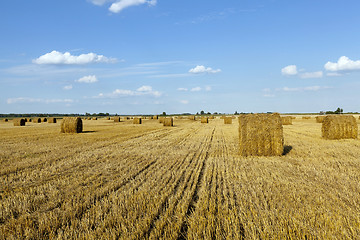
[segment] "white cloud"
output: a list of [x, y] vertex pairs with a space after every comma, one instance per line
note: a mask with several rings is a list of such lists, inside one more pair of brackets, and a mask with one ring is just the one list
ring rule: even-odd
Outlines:
[[189, 101], [187, 100], [181, 100], [180, 103], [185, 104], [189, 104]]
[[71, 99], [49, 99], [33, 98], [23, 97], [20, 97], [16, 98], [8, 98], [7, 101], [8, 104], [25, 103], [44, 103], [48, 104], [55, 103], [70, 103], [75, 102]]
[[318, 91], [324, 89], [329, 89], [333, 87], [323, 86], [325, 87], [319, 86], [309, 86], [307, 87], [301, 87], [293, 88], [285, 87], [277, 89], [276, 90], [278, 91], [291, 92], [295, 92], [312, 91]]
[[179, 88], [176, 90], [181, 91], [188, 91], [188, 89], [186, 88]]
[[222, 71], [219, 69], [217, 69], [215, 70], [209, 67], [206, 68], [205, 66], [201, 65], [197, 65], [196, 67], [189, 70], [189, 72], [194, 74], [205, 73], [218, 73]]
[[70, 90], [74, 87], [71, 85], [67, 85], [62, 88], [65, 90]]
[[103, 5], [107, 2], [112, 1], [110, 0], [88, 0], [91, 2], [95, 5], [101, 6], [102, 5]]
[[109, 58], [102, 55], [98, 55], [94, 53], [82, 54], [78, 56], [72, 55], [68, 52], [62, 53], [57, 51], [53, 51], [45, 54], [34, 60], [31, 62], [38, 64], [54, 64], [61, 65], [59, 64], [70, 65], [77, 65], [93, 63], [111, 63], [116, 62], [116, 58]]
[[290, 65], [288, 66], [287, 66], [281, 69], [282, 74], [286, 76], [293, 76], [298, 74], [297, 67], [296, 65]]
[[77, 80], [75, 80], [75, 82], [84, 83], [93, 83], [98, 82], [98, 80], [95, 75], [88, 75], [90, 76], [85, 76]]
[[112, 4], [108, 10], [114, 13], [118, 13], [124, 9], [128, 7], [141, 5], [146, 3], [150, 6], [154, 6], [157, 4], [157, 0], [120, 0], [113, 3]]
[[93, 98], [113, 98], [120, 97], [139, 96], [149, 96], [158, 97], [162, 96], [162, 93], [158, 91], [152, 90], [154, 89], [150, 86], [142, 86], [140, 87], [134, 91], [135, 90], [121, 89], [117, 89], [112, 92], [113, 93], [105, 94], [101, 93]]
[[334, 71], [332, 72], [341, 71], [347, 71], [360, 70], [360, 60], [354, 61], [345, 56], [341, 56], [336, 63], [331, 62], [327, 62], [324, 66], [324, 68], [328, 71]]
[[195, 87], [193, 88], [189, 91], [196, 92], [203, 90], [201, 88], [201, 87]]
[[322, 71], [319, 71], [315, 72], [307, 72], [300, 74], [300, 78], [306, 79], [311, 78], [321, 78], [323, 77], [323, 73]]

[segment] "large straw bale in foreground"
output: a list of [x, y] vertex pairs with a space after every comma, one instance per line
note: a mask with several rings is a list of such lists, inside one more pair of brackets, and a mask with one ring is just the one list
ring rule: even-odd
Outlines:
[[326, 116], [316, 116], [315, 118], [317, 123], [322, 123], [324, 119]]
[[248, 114], [239, 116], [239, 130], [240, 154], [243, 156], [278, 156], [282, 155], [283, 151], [283, 129], [281, 119], [279, 114], [275, 113], [276, 114]]
[[165, 118], [163, 124], [163, 126], [173, 126], [173, 118]]
[[224, 124], [232, 124], [232, 117], [225, 117], [223, 118], [224, 120]]
[[13, 122], [14, 126], [25, 126], [25, 119], [21, 118], [16, 118], [18, 119], [13, 119]]
[[83, 129], [83, 126], [82, 121], [80, 117], [66, 117], [62, 120], [61, 127], [61, 133], [81, 133]]
[[57, 119], [53, 117], [51, 117], [48, 119], [48, 123], [56, 123], [57, 121]]
[[281, 117], [282, 123], [282, 125], [292, 125], [292, 117], [288, 116], [284, 117]]
[[133, 124], [142, 124], [142, 119], [139, 117], [135, 117], [137, 118], [133, 118]]
[[339, 115], [329, 115], [324, 118], [322, 125], [322, 137], [326, 139], [356, 139], [358, 135], [358, 126], [355, 117], [351, 116]]
[[201, 119], [201, 123], [208, 123], [209, 122], [208, 117], [202, 117]]
[[121, 122], [121, 120], [119, 116], [116, 116], [113, 118], [114, 122]]
[[158, 120], [159, 123], [164, 123], [164, 121], [165, 117], [159, 117]]

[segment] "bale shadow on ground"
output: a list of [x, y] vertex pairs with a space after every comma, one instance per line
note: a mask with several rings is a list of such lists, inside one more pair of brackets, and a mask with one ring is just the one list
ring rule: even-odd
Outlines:
[[288, 145], [284, 145], [283, 154], [282, 155], [284, 156], [288, 154], [293, 148], [292, 146]]

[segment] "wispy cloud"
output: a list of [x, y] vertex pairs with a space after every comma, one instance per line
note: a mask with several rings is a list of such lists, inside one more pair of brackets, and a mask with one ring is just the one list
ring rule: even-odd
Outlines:
[[202, 90], [202, 88], [200, 87], [195, 87], [190, 90], [192, 92], [197, 92]]
[[292, 92], [296, 92], [311, 91], [317, 91], [325, 89], [329, 89], [333, 87], [323, 86], [309, 86], [307, 87], [294, 87], [296, 88], [285, 87], [276, 89], [276, 91]]
[[72, 55], [68, 52], [62, 53], [54, 50], [54, 51], [45, 54], [36, 59], [33, 60], [33, 63], [38, 64], [43, 64], [64, 65], [80, 65], [94, 63], [113, 63], [117, 61], [115, 58], [112, 58], [106, 57], [102, 55], [98, 55], [94, 53], [90, 53], [78, 55], [79, 56]]
[[289, 65], [281, 69], [281, 71], [282, 75], [287, 76], [297, 76], [303, 79], [317, 78], [321, 78], [323, 77], [323, 73], [322, 71], [310, 72], [301, 72], [302, 70], [299, 72], [296, 65]]
[[300, 78], [306, 79], [313, 78], [321, 78], [323, 77], [323, 73], [322, 71], [319, 71], [315, 72], [307, 72], [301, 73], [300, 76], [299, 74]]
[[150, 6], [154, 6], [157, 4], [157, 0], [119, 0], [115, 2], [110, 6], [109, 11], [110, 11], [114, 13], [118, 13], [125, 9], [126, 8], [133, 6], [139, 6], [137, 5], [147, 4]]
[[151, 86], [148, 86], [144, 85], [135, 90], [121, 89], [116, 89], [112, 92], [107, 94], [101, 93], [96, 96], [92, 97], [95, 98], [113, 98], [122, 97], [141, 96], [149, 96], [158, 97], [162, 96], [162, 93], [153, 89]]
[[62, 88], [65, 90], [70, 90], [74, 87], [71, 85], [67, 85]]
[[294, 76], [298, 74], [297, 67], [296, 65], [289, 65], [281, 69], [281, 71], [282, 75], [287, 76]]
[[180, 103], [185, 104], [189, 104], [189, 101], [187, 100], [180, 100]]
[[72, 103], [75, 101], [71, 99], [49, 99], [35, 98], [23, 97], [19, 97], [17, 98], [8, 98], [7, 101], [8, 104], [25, 103], [44, 103], [48, 104], [55, 103]]
[[188, 88], [183, 88], [181, 87], [176, 90], [180, 91], [188, 91]]

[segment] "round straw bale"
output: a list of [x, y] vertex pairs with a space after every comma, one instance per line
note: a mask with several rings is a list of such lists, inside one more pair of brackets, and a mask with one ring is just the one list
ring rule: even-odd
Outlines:
[[47, 122], [47, 118], [41, 118], [41, 122]]
[[62, 120], [61, 127], [61, 133], [81, 133], [83, 129], [83, 126], [82, 121], [80, 117], [66, 117]]
[[35, 123], [41, 123], [41, 118], [34, 118], [33, 121]]
[[159, 116], [155, 115], [151, 118], [157, 120], [159, 118], [157, 117]]
[[32, 119], [30, 118], [29, 117], [28, 122], [32, 122]]
[[28, 122], [28, 119], [26, 118], [24, 118], [25, 122]]
[[8, 122], [8, 119], [3, 119], [4, 122]]
[[56, 118], [52, 117], [51, 116], [48, 120], [48, 123], [56, 123], [57, 122]]
[[163, 117], [159, 117], [158, 120], [159, 123], [164, 123], [164, 119], [166, 118]]
[[119, 116], [115, 116], [117, 117], [114, 117], [114, 122], [121, 122], [121, 120]]
[[21, 118], [15, 118], [17, 119], [13, 119], [13, 122], [14, 126], [25, 126], [25, 119]]
[[93, 117], [92, 120], [97, 120], [97, 117]]
[[191, 120], [196, 120], [196, 117], [193, 115], [192, 115], [188, 117], [190, 121]]
[[173, 118], [165, 118], [163, 124], [163, 126], [173, 126]]
[[208, 123], [209, 122], [208, 117], [202, 117], [201, 119], [201, 123]]
[[133, 124], [142, 124], [142, 118], [138, 117], [134, 117], [136, 118], [133, 118]]

